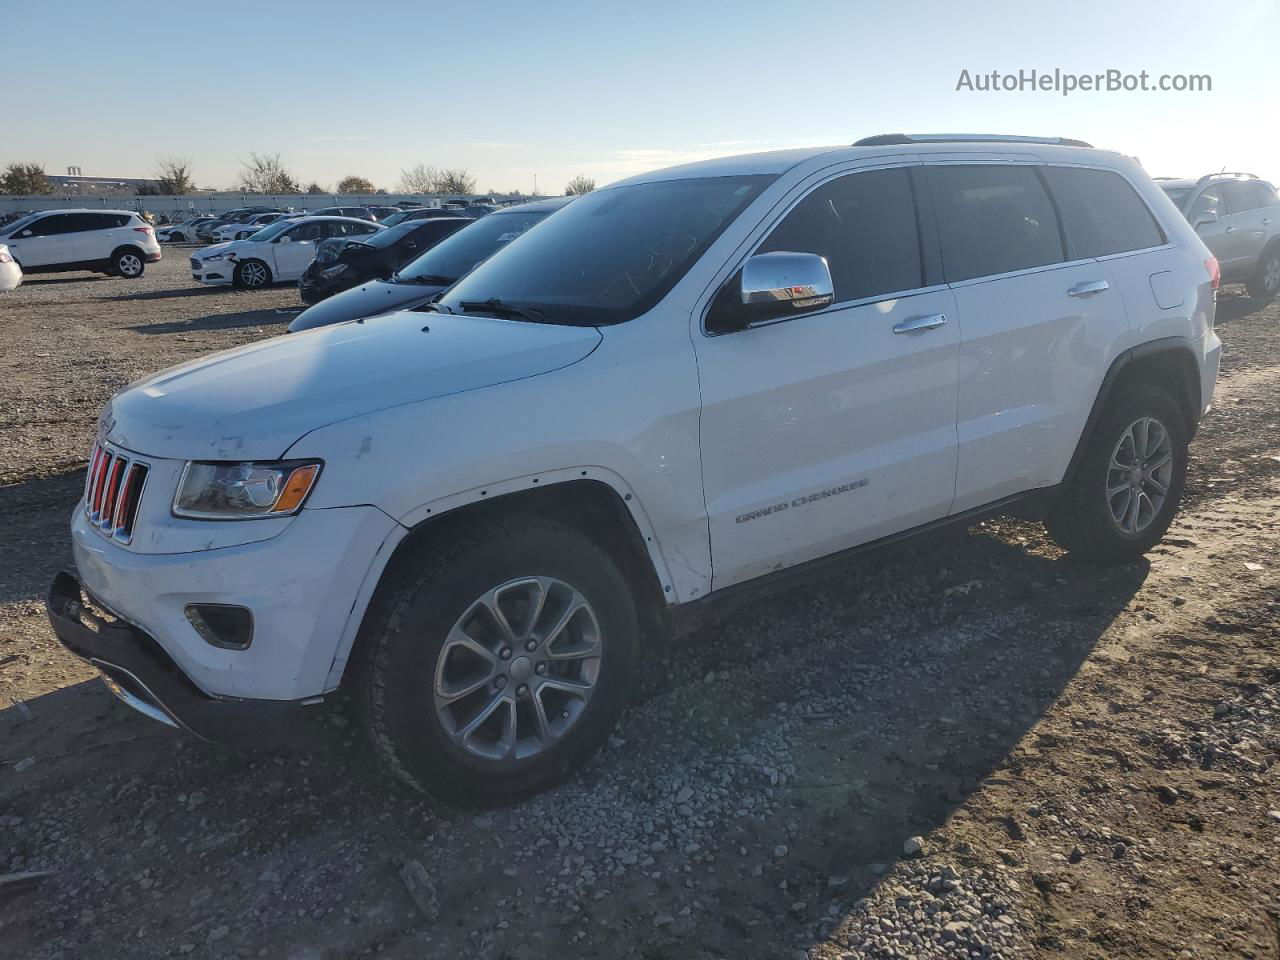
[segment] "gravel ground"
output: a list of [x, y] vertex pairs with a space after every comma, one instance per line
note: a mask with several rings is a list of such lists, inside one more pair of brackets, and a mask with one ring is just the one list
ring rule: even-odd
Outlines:
[[39, 601], [52, 573], [69, 560], [66, 529], [98, 406], [114, 389], [150, 370], [282, 331], [297, 300], [287, 287], [251, 294], [193, 286], [180, 248], [136, 282], [76, 275], [35, 278], [0, 303], [6, 350], [0, 360], [0, 514], [9, 529], [0, 547], [0, 874], [52, 871], [20, 892], [0, 893], [0, 956], [39, 958], [264, 957], [311, 960], [364, 957], [905, 958], [1277, 957], [1280, 953], [1280, 657], [1276, 629], [1280, 614], [1280, 312], [1225, 290], [1218, 325], [1227, 349], [1215, 407], [1195, 443], [1186, 507], [1165, 542], [1141, 563], [1104, 571], [1065, 558], [1035, 524], [1001, 519], [736, 610], [693, 636], [646, 651], [639, 692], [608, 747], [576, 781], [516, 808], [476, 816], [438, 807], [402, 787], [375, 764], [341, 698], [324, 717], [316, 743], [287, 750], [236, 751], [195, 742], [131, 714], [53, 641]]

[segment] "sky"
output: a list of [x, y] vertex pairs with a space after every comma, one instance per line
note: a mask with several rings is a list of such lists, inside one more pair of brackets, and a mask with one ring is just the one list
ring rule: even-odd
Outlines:
[[[535, 0], [474, 0], [463, 6], [407, 0], [244, 0], [140, 2], [122, 10], [99, 0], [0, 0], [4, 94], [0, 101], [0, 163], [36, 161], [55, 174], [74, 164], [93, 176], [151, 176], [160, 157], [190, 157], [200, 186], [230, 187], [251, 152], [277, 154], [299, 180], [331, 185], [353, 173], [394, 191], [402, 170], [419, 163], [470, 170], [480, 190], [557, 193], [578, 173], [604, 184], [636, 173], [707, 157], [808, 145], [840, 144], [884, 132], [989, 132], [1075, 137], [1138, 157], [1151, 175], [1198, 175], [1226, 167], [1280, 180], [1280, 0], [1243, 0], [1219, 7], [1198, 2], [996, 0], [978, 5], [936, 0], [839, 0], [835, 2], [539, 2]], [[1210, 75], [1212, 92], [979, 92], [955, 89], [962, 74], [1070, 71]]]

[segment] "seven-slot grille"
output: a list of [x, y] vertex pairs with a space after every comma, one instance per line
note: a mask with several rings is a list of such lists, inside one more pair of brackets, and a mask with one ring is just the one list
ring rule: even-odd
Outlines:
[[132, 538], [138, 507], [149, 470], [148, 464], [137, 460], [131, 460], [123, 453], [115, 451], [100, 443], [95, 445], [90, 461], [85, 492], [85, 512], [90, 522], [104, 535], [123, 543], [128, 543]]
[[201, 270], [203, 265], [201, 261], [195, 257], [191, 257], [189, 260], [191, 270], [197, 272]]

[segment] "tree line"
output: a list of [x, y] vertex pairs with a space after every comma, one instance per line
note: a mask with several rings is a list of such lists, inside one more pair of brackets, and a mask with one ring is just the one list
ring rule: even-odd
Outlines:
[[[300, 194], [330, 194], [329, 190], [317, 182], [304, 185], [284, 164], [279, 154], [268, 155], [251, 152], [248, 160], [242, 161], [242, 170], [235, 189], [247, 194], [279, 195]], [[476, 179], [466, 168], [444, 168], [420, 163], [408, 169], [402, 169], [396, 192], [403, 194], [448, 194], [467, 195], [476, 193]], [[141, 195], [181, 195], [198, 192], [191, 158], [167, 157], [159, 160], [153, 177], [155, 185], [146, 185], [138, 190]], [[48, 177], [42, 164], [16, 162], [8, 164], [0, 174], [0, 195], [49, 195], [55, 192], [55, 185]], [[389, 192], [376, 186], [367, 177], [351, 174], [338, 180], [333, 194], [376, 194]], [[565, 189], [565, 195], [585, 194], [595, 189], [595, 180], [579, 175], [570, 180]]]

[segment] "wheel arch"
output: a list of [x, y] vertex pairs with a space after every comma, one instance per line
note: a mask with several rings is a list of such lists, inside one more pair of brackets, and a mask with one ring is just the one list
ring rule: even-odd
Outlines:
[[[596, 541], [615, 559], [634, 592], [643, 637], [657, 636], [669, 629], [673, 588], [654, 531], [634, 495], [614, 478], [601, 476], [602, 471], [583, 467], [486, 486], [424, 505], [402, 519], [397, 534], [390, 538], [368, 572], [334, 658], [326, 687], [335, 689], [349, 673], [347, 664], [356, 661], [365, 645], [365, 625], [375, 619], [382, 605], [390, 601], [404, 571], [435, 544], [466, 525], [493, 519], [525, 515], [551, 519], [579, 530]], [[358, 609], [360, 597], [368, 598], [362, 610]]]
[[1188, 440], [1193, 438], [1198, 428], [1202, 406], [1200, 368], [1191, 342], [1181, 337], [1167, 337], [1141, 344], [1127, 350], [1115, 358], [1104, 377], [1067, 469], [1063, 484], [1071, 481], [1109, 399], [1126, 386], [1133, 383], [1148, 383], [1163, 389], [1171, 395], [1183, 413], [1188, 430]]

